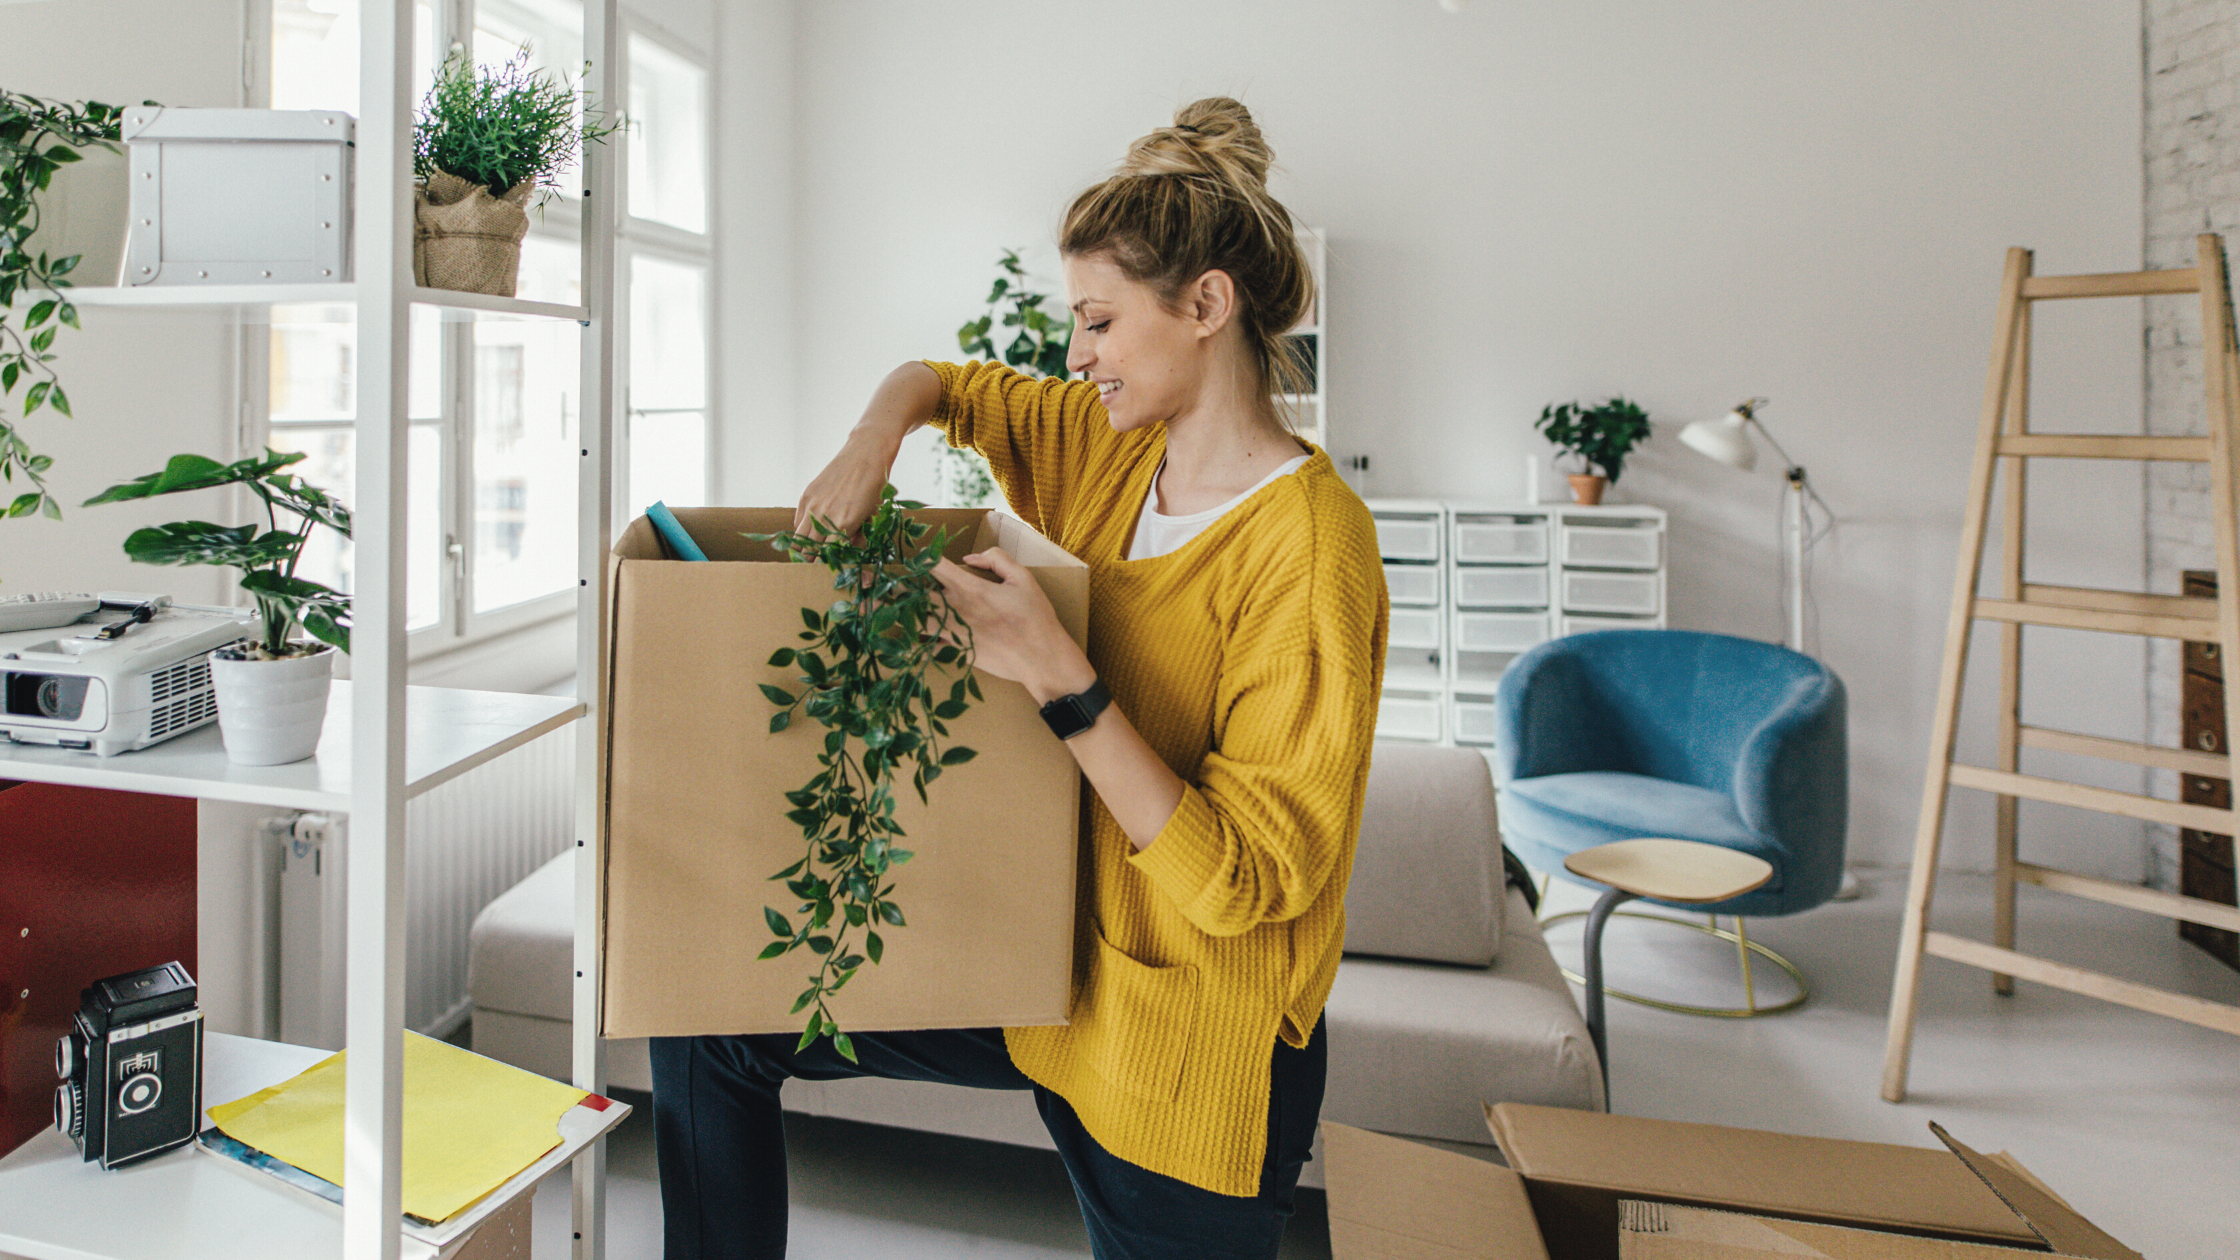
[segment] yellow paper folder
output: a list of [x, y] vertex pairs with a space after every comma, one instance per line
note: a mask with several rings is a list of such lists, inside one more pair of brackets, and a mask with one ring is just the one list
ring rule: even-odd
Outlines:
[[[558, 1120], [588, 1095], [583, 1091], [408, 1031], [403, 1038], [402, 1210], [428, 1222], [441, 1222], [470, 1206], [560, 1144]], [[333, 1183], [343, 1184], [343, 1116], [347, 1051], [333, 1055], [291, 1079], [247, 1097], [209, 1108], [210, 1119], [228, 1136]]]

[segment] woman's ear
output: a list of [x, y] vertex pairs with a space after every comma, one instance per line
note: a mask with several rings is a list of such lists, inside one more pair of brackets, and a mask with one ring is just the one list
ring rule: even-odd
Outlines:
[[1197, 326], [1196, 332], [1201, 338], [1215, 335], [1235, 318], [1237, 294], [1234, 280], [1225, 270], [1213, 269], [1204, 273], [1184, 289], [1184, 310]]

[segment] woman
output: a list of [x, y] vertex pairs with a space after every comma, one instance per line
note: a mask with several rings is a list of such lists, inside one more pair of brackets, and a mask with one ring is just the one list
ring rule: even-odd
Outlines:
[[1034, 381], [995, 364], [906, 364], [883, 381], [841, 452], [803, 493], [798, 516], [852, 529], [872, 511], [904, 436], [927, 423], [986, 456], [1014, 511], [1091, 567], [1090, 650], [1074, 645], [1027, 572], [998, 549], [965, 558], [994, 582], [947, 561], [936, 572], [972, 634], [977, 670], [1023, 683], [1075, 755], [1095, 795], [1087, 829], [1075, 1005], [1066, 1027], [853, 1034], [857, 1065], [822, 1042], [797, 1055], [793, 1035], [659, 1039], [652, 1049], [668, 1257], [783, 1255], [787, 1197], [778, 1088], [785, 1079], [873, 1075], [1032, 1091], [1069, 1171], [1098, 1257], [1273, 1257], [1315, 1129], [1324, 1082], [1323, 1005], [1335, 975], [1384, 655], [1387, 605], [1371, 519], [1327, 458], [1285, 432], [1272, 402], [1290, 364], [1282, 335], [1312, 307], [1312, 281], [1287, 214], [1264, 187], [1272, 156], [1243, 105], [1218, 97], [1193, 104], [1132, 147], [1119, 172], [1072, 203], [1059, 239], [1076, 324], [1067, 366], [1082, 379]]

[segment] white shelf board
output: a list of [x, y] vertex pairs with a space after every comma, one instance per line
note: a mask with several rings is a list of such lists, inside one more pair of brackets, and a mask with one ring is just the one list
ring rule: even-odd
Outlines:
[[[348, 304], [358, 300], [358, 285], [348, 282], [321, 284], [266, 284], [108, 286], [73, 287], [62, 291], [65, 300], [82, 307], [196, 308], [233, 308], [269, 306], [275, 304]], [[469, 317], [482, 316], [565, 319], [580, 322], [589, 319], [588, 307], [420, 287], [406, 290], [407, 299], [416, 304], [436, 307]]]
[[[33, 1260], [301, 1260], [342, 1254], [341, 1216], [331, 1208], [227, 1166], [218, 1158], [186, 1147], [113, 1171], [86, 1162], [70, 1139], [49, 1128], [0, 1161], [0, 1252]], [[288, 1079], [328, 1057], [331, 1051], [215, 1033], [206, 1036], [203, 1105], [208, 1106], [237, 1099]], [[407, 1259], [435, 1257], [435, 1248], [407, 1237], [402, 1244]]]
[[[350, 811], [350, 682], [336, 680], [318, 751], [313, 758], [280, 767], [237, 766], [227, 759], [215, 724], [138, 751], [102, 759], [89, 752], [25, 744], [0, 744], [0, 778], [249, 803], [305, 810]], [[405, 722], [406, 796], [415, 796], [582, 716], [586, 707], [574, 698], [429, 687], [407, 687]]]

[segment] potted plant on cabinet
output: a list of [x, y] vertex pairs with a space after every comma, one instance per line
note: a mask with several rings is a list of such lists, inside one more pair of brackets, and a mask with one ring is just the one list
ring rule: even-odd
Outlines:
[[552, 72], [531, 70], [526, 46], [512, 58], [495, 68], [478, 68], [464, 51], [453, 53], [441, 66], [419, 112], [414, 131], [414, 280], [425, 287], [508, 296], [515, 295], [522, 241], [528, 230], [527, 202], [539, 188], [549, 197], [585, 142], [601, 142], [616, 129], [579, 89]]
[[1599, 504], [1605, 484], [1614, 485], [1619, 481], [1625, 456], [1651, 433], [1649, 419], [1641, 407], [1619, 396], [1592, 406], [1575, 402], [1545, 406], [1534, 427], [1555, 445], [1579, 461], [1580, 471], [1569, 476], [1576, 501], [1585, 506]]
[[[231, 526], [189, 521], [137, 529], [125, 541], [124, 550], [136, 562], [170, 565], [215, 564], [241, 570], [241, 588], [255, 602], [255, 634], [212, 654], [212, 667], [222, 737], [230, 760], [243, 765], [278, 765], [303, 759], [315, 752], [326, 710], [335, 651], [349, 652], [351, 614], [349, 596], [295, 575], [296, 564], [313, 529], [321, 524], [348, 538], [353, 525], [347, 508], [297, 475], [280, 471], [306, 456], [271, 451], [227, 465], [191, 453], [174, 456], [162, 471], [114, 486], [86, 501], [86, 506], [240, 484], [264, 504], [268, 523]], [[283, 512], [296, 518], [284, 528], [277, 518]], [[299, 628], [319, 642], [300, 641]]]
[[[998, 264], [1000, 272], [986, 300], [986, 312], [958, 328], [957, 338], [961, 353], [996, 360], [998, 355], [992, 334], [1000, 318], [1001, 326], [1020, 330], [1002, 351], [1001, 361], [1031, 377], [1064, 377], [1073, 324], [1069, 318], [1054, 316], [1041, 309], [1048, 296], [1031, 290], [1017, 250], [1005, 250]], [[943, 445], [938, 448], [936, 472], [945, 506], [976, 507], [988, 505], [996, 489], [984, 459], [974, 452]]]

